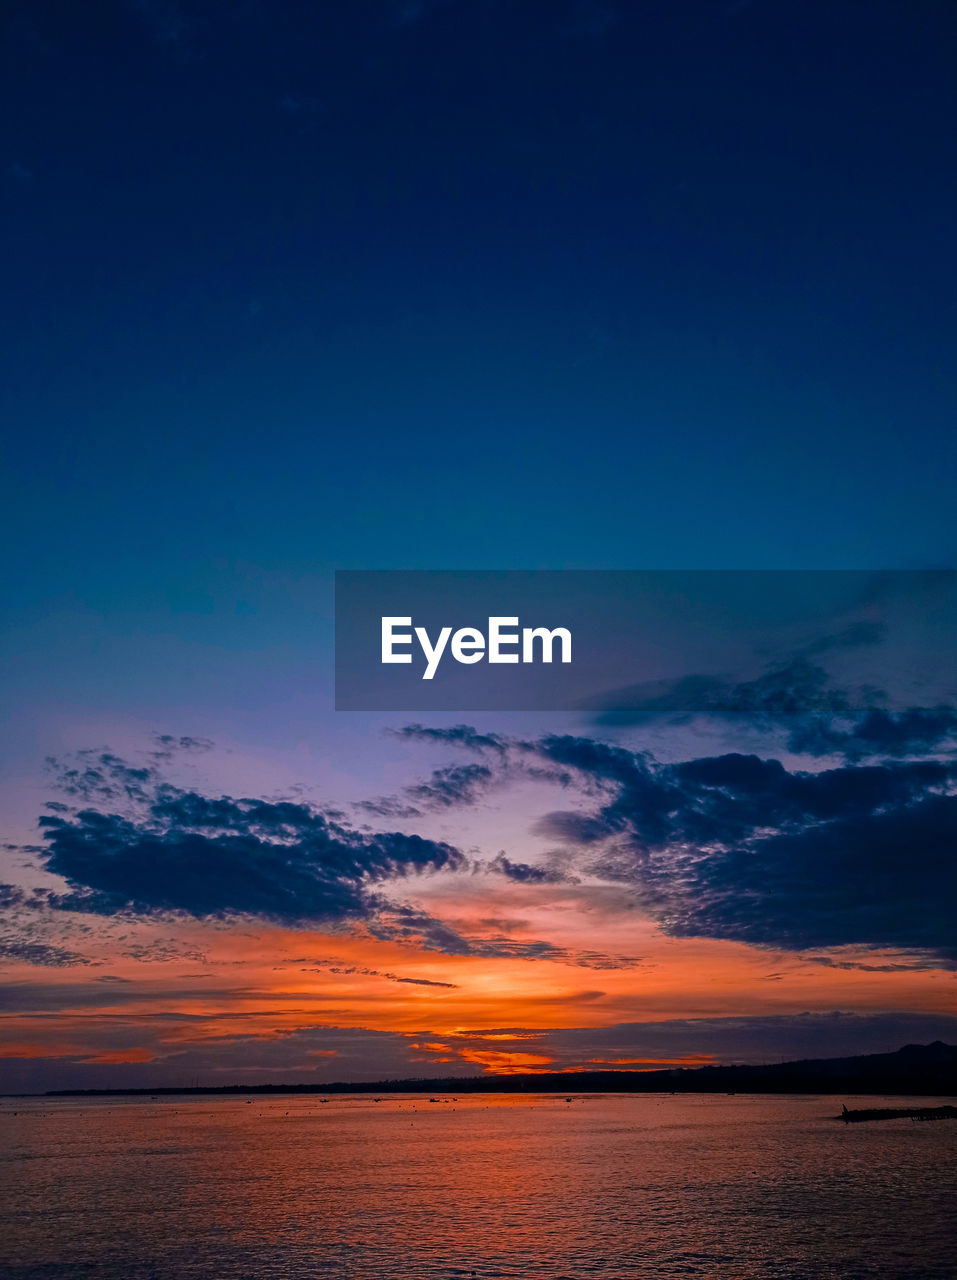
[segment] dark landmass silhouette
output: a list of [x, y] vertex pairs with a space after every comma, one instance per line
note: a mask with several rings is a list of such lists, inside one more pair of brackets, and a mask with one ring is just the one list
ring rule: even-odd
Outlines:
[[890, 1053], [756, 1065], [721, 1065], [641, 1071], [607, 1070], [533, 1073], [468, 1077], [453, 1076], [361, 1082], [242, 1084], [178, 1087], [170, 1086], [105, 1089], [50, 1090], [42, 1096], [157, 1096], [203, 1094], [372, 1094], [419, 1093], [438, 1095], [477, 1093], [615, 1093], [632, 1092], [907, 1095], [914, 1096], [957, 1095], [957, 1047], [938, 1041], [928, 1045], [909, 1045]]
[[833, 1117], [847, 1123], [856, 1123], [890, 1119], [907, 1118], [919, 1121], [931, 1121], [947, 1119], [957, 1119], [957, 1107], [951, 1106], [904, 1108], [884, 1108], [848, 1109], [845, 1105], [840, 1116]]

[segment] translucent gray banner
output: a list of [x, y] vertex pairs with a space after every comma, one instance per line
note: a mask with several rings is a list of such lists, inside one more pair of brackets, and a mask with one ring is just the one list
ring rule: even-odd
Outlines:
[[776, 700], [779, 713], [805, 708], [816, 699], [839, 711], [835, 689], [852, 687], [878, 705], [917, 685], [937, 697], [951, 697], [957, 631], [957, 575], [952, 571], [417, 571], [346, 570], [336, 573], [336, 707], [340, 710], [435, 711], [498, 710], [591, 710], [608, 716], [710, 711], [748, 714]]

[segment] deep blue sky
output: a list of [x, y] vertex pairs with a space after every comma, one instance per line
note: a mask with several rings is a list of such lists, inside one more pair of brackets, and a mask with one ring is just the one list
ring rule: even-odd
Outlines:
[[[315, 984], [318, 1038], [289, 1042], [298, 1057], [261, 1061], [262, 1070], [314, 1070], [329, 1025], [362, 1032], [351, 1057], [331, 1059], [346, 1074], [415, 1072], [364, 1040], [394, 1029], [398, 994], [465, 1001], [448, 1022], [433, 1011], [401, 1028], [639, 1026], [607, 1044], [648, 1052], [647, 1021], [734, 1015], [758, 1020], [741, 1049], [709, 1031], [693, 1047], [707, 1052], [777, 1053], [781, 1033], [797, 1057], [821, 1043], [804, 1031], [810, 1011], [892, 1011], [840, 1044], [896, 1048], [906, 1038], [952, 1037], [954, 704], [906, 707], [900, 719], [879, 715], [865, 698], [822, 703], [810, 661], [828, 652], [843, 673], [842, 689], [863, 683], [884, 617], [900, 624], [906, 640], [912, 599], [934, 630], [934, 595], [884, 601], [878, 590], [827, 634], [797, 636], [780, 667], [758, 653], [753, 670], [720, 672], [729, 700], [776, 706], [793, 685], [808, 704], [801, 740], [763, 721], [647, 731], [628, 724], [480, 718], [487, 757], [460, 754], [476, 736], [332, 709], [331, 606], [333, 568], [902, 568], [952, 564], [954, 519], [956, 8], [952, 0], [9, 0], [0, 7], [0, 952], [26, 970], [17, 1043], [34, 1044], [36, 1012], [103, 1007], [102, 976], [84, 965], [130, 965], [115, 1021], [70, 1023], [88, 1056], [60, 1061], [72, 1031], [48, 1021], [52, 1073], [17, 1080], [114, 1079], [113, 1067], [174, 1057], [170, 1070], [239, 1072], [238, 1059], [180, 1058], [161, 1021], [155, 1043], [123, 1017], [123, 998], [155, 1009], [207, 1010], [206, 974], [246, 1008], [250, 991], [288, 991], [289, 1028], [299, 1028], [300, 984]], [[380, 931], [317, 941], [319, 962], [362, 965], [370, 999], [357, 1005], [347, 978], [304, 978], [294, 922], [279, 951], [208, 921], [277, 919], [273, 897], [328, 881], [328, 866], [352, 867], [314, 919], [354, 920]], [[369, 875], [428, 864], [449, 871], [388, 888], [392, 900], [361, 899]], [[695, 826], [704, 787], [732, 797], [729, 828]], [[247, 823], [251, 864], [203, 813]], [[647, 842], [667, 839], [664, 874], [642, 878]], [[141, 904], [142, 953], [125, 939], [124, 902]], [[485, 897], [448, 843], [485, 859]], [[684, 848], [704, 831], [711, 851], [687, 874]], [[419, 840], [368, 834], [369, 825], [408, 822]], [[576, 898], [562, 858], [599, 878]], [[37, 816], [55, 793], [45, 855], [37, 852]], [[661, 970], [630, 967], [664, 937]], [[579, 780], [558, 797], [535, 790], [543, 777]], [[488, 1005], [483, 993], [515, 989], [522, 1005]], [[857, 971], [846, 948], [885, 948]], [[915, 698], [940, 697], [923, 667]], [[795, 961], [797, 947], [838, 949]]]
[[[399, 0], [267, 4], [264, 0], [114, 0], [90, 6], [33, 0], [4, 6], [2, 388], [8, 481], [2, 510], [12, 574], [2, 590], [17, 625], [46, 628], [78, 610], [153, 635], [220, 608], [242, 619], [264, 580], [280, 584], [335, 567], [904, 566], [949, 562], [954, 547], [953, 462], [955, 8], [949, 3], [807, 2]], [[61, 640], [50, 641], [50, 666], [65, 661]]]

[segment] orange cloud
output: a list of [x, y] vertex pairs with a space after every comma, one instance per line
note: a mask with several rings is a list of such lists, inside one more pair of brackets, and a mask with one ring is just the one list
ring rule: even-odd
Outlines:
[[131, 1048], [133, 1049], [111, 1051], [84, 1058], [80, 1061], [86, 1064], [122, 1064], [151, 1062], [155, 1060], [155, 1055], [151, 1050]]
[[511, 1074], [523, 1072], [550, 1069], [555, 1061], [552, 1057], [527, 1053], [469, 1049], [458, 1050], [460, 1059], [482, 1066], [484, 1070], [492, 1074]]

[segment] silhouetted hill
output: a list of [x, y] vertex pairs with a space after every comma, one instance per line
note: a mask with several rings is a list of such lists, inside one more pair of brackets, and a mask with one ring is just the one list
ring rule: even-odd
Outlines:
[[543, 1093], [621, 1092], [806, 1093], [933, 1095], [957, 1095], [957, 1047], [938, 1041], [928, 1045], [908, 1045], [894, 1052], [861, 1056], [803, 1060], [776, 1064], [707, 1066], [695, 1068], [675, 1068], [643, 1072], [610, 1070], [471, 1077], [446, 1077], [361, 1083], [237, 1085], [184, 1088], [163, 1087], [129, 1089], [55, 1090], [44, 1096], [236, 1094], [346, 1094], [425, 1093], [446, 1097], [451, 1094], [532, 1092]]

